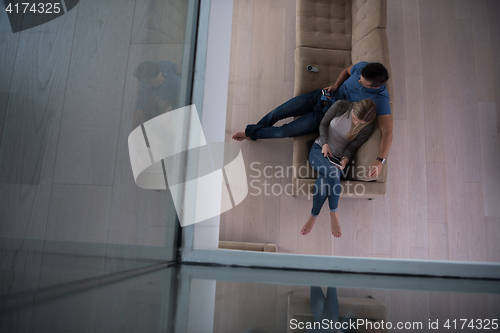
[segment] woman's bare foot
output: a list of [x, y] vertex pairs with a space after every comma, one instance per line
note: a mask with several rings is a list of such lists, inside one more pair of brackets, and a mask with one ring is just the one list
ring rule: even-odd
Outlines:
[[232, 137], [232, 139], [238, 141], [242, 141], [246, 139], [249, 140], [251, 139], [245, 135], [245, 132], [236, 132]]
[[332, 235], [337, 238], [343, 237], [342, 236], [342, 234], [341, 229], [339, 224], [338, 213], [339, 212], [330, 212], [331, 218], [331, 227]]
[[311, 215], [305, 224], [300, 233], [303, 235], [307, 235], [312, 229], [316, 220], [317, 217]]

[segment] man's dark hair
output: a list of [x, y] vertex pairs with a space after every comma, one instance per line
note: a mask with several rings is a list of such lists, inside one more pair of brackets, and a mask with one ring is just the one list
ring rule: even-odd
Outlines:
[[378, 63], [369, 63], [362, 69], [361, 74], [364, 78], [372, 83], [372, 85], [376, 87], [381, 86], [386, 83], [389, 78], [389, 75], [387, 70], [382, 64]]
[[159, 75], [160, 71], [159, 67], [156, 63], [148, 61], [145, 61], [138, 66], [135, 71], [134, 76], [142, 83], [148, 84], [150, 82]]

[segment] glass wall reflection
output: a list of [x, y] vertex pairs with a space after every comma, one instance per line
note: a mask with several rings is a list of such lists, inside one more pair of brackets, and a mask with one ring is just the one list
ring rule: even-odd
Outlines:
[[0, 303], [0, 332], [131, 332], [222, 333], [327, 332], [438, 332], [499, 331], [500, 302], [500, 283], [496, 281], [385, 276], [378, 275], [327, 273], [220, 267], [210, 267], [179, 265], [54, 297], [39, 295], [29, 304], [20, 305]]
[[135, 184], [131, 166], [127, 139], [132, 130], [151, 118], [189, 103], [194, 38], [198, 1], [164, 0], [113, 0], [109, 1], [81, 1], [72, 9], [52, 21], [13, 34], [6, 10], [0, 12], [0, 204], [0, 295], [4, 296], [47, 286], [116, 272], [174, 258], [177, 221], [169, 191], [142, 190]]

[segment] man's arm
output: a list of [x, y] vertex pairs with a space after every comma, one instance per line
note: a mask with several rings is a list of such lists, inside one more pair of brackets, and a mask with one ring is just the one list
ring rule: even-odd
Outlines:
[[351, 67], [346, 68], [341, 72], [336, 81], [334, 84], [334, 85], [324, 88], [325, 89], [330, 93], [332, 94], [341, 86], [343, 82], [349, 78], [351, 74], [351, 68], [354, 66], [349, 66]]
[[[380, 151], [378, 157], [385, 159], [387, 158], [392, 142], [393, 134], [393, 117], [391, 113], [387, 115], [382, 115], [377, 117], [378, 121], [382, 134], [380, 145]], [[369, 177], [378, 177], [382, 167], [382, 163], [378, 160], [376, 160], [370, 164], [370, 173]]]

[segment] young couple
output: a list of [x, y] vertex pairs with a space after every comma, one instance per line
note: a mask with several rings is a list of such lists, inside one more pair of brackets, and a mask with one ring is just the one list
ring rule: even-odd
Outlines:
[[[381, 63], [360, 62], [343, 70], [332, 87], [323, 88], [332, 96], [326, 101], [322, 100], [322, 89], [317, 90], [292, 98], [263, 117], [257, 124], [247, 125], [245, 131], [235, 133], [232, 138], [238, 141], [302, 136], [319, 130], [320, 134], [309, 153], [309, 163], [319, 174], [315, 187], [311, 214], [300, 233], [304, 236], [311, 231], [322, 207], [327, 198], [329, 202], [332, 235], [337, 238], [342, 236], [337, 210], [339, 201], [341, 168], [345, 167], [356, 151], [370, 136], [374, 127], [373, 121], [377, 119], [382, 133], [379, 157], [370, 164], [370, 177], [377, 177], [387, 157], [392, 141], [392, 132], [393, 120], [389, 104], [389, 97], [385, 84], [389, 78], [387, 70]], [[272, 126], [279, 120], [300, 115], [301, 117], [280, 127]], [[326, 156], [341, 156], [341, 167], [334, 166]]]

